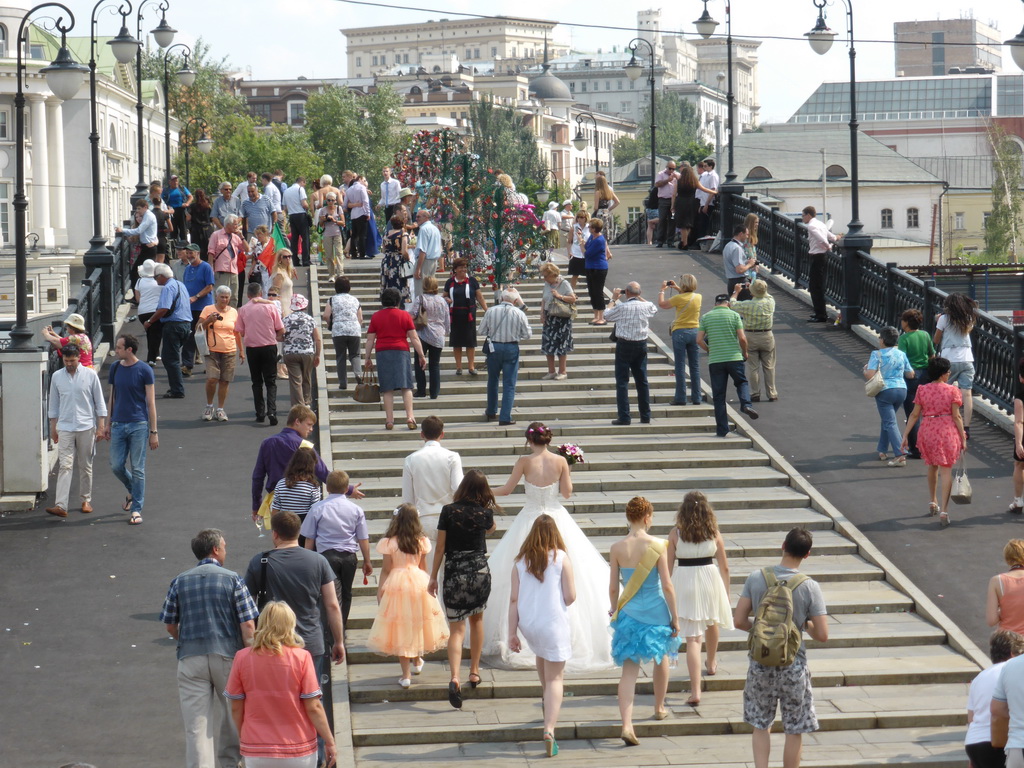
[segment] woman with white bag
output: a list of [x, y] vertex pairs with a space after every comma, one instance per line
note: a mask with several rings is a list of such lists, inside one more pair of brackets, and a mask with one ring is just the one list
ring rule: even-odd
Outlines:
[[[898, 342], [898, 334], [895, 328], [886, 325], [879, 333], [879, 348], [871, 353], [868, 364], [864, 366], [863, 377], [870, 382], [877, 372], [882, 378], [882, 387], [874, 396], [881, 422], [879, 439], [877, 444], [878, 458], [882, 461], [888, 461], [889, 467], [902, 467], [906, 465], [906, 449], [901, 448], [899, 431], [897, 425], [897, 416], [904, 402], [907, 390], [905, 378], [914, 378], [914, 373], [906, 354], [896, 346]], [[886, 451], [891, 445], [893, 457], [890, 461]]]

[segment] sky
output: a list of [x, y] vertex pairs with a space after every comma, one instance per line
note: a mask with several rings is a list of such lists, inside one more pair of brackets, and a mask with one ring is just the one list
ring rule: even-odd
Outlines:
[[[253, 79], [335, 78], [347, 76], [343, 28], [455, 18], [457, 13], [480, 13], [482, 5], [490, 14], [545, 19], [561, 22], [554, 35], [584, 52], [626, 45], [635, 34], [636, 10], [662, 7], [663, 30], [695, 35], [692, 22], [702, 13], [701, 0], [677, 0], [671, 3], [600, 0], [564, 0], [556, 4], [546, 0], [492, 0], [486, 4], [467, 0], [422, 0], [413, 11], [337, 0], [234, 0], [220, 9], [245, 5], [245, 13], [231, 13], [230, 23], [211, 23], [209, 6], [197, 0], [169, 0], [168, 22], [180, 32], [175, 42], [189, 42], [200, 36], [211, 44], [214, 55], [227, 57], [233, 69], [250, 72]], [[847, 42], [844, 0], [827, 0], [826, 17], [829, 26], [840, 34], [830, 52], [822, 57], [812, 52], [803, 35], [813, 27], [818, 14], [811, 0], [733, 0], [733, 36], [763, 39], [758, 66], [761, 123], [786, 121], [822, 81], [849, 81]], [[999, 29], [999, 40], [1013, 38], [1024, 26], [1024, 4], [1018, 0], [931, 0], [927, 4], [902, 0], [853, 0], [858, 81], [894, 77], [893, 22], [972, 16]], [[708, 0], [707, 6], [723, 34], [726, 0]], [[1020, 73], [1003, 47], [1003, 71]], [[414, 6], [409, 0], [381, 0], [384, 5]], [[985, 8], [972, 12], [968, 3]], [[567, 26], [571, 23], [607, 27]]]

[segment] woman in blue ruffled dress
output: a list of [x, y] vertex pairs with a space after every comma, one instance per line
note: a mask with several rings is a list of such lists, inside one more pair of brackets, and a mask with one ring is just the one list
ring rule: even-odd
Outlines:
[[[618, 607], [611, 612], [612, 654], [615, 663], [623, 668], [618, 688], [618, 700], [622, 722], [621, 739], [629, 746], [639, 745], [632, 723], [635, 688], [641, 662], [654, 661], [654, 678], [655, 720], [668, 718], [665, 702], [669, 679], [669, 663], [676, 658], [679, 645], [679, 623], [668, 557], [668, 541], [652, 537], [647, 531], [652, 523], [653, 507], [646, 498], [636, 497], [627, 502], [626, 515], [630, 530], [626, 537], [612, 545], [610, 552], [610, 603]], [[620, 595], [620, 576], [623, 590]]]

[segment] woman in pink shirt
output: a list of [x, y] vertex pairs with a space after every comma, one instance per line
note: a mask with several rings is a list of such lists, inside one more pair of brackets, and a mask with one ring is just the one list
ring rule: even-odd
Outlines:
[[240, 735], [241, 752], [247, 768], [317, 768], [317, 734], [324, 740], [328, 767], [335, 765], [337, 754], [333, 736], [320, 700], [321, 692], [310, 654], [304, 649], [302, 640], [296, 633], [296, 618], [291, 608], [284, 602], [270, 601], [264, 608], [259, 618], [252, 646], [239, 651], [235, 656], [224, 695], [231, 700], [233, 719]]

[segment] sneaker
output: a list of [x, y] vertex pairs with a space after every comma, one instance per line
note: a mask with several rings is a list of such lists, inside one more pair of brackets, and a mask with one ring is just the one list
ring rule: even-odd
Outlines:
[[228, 417], [226, 413], [223, 408], [218, 408], [216, 411], [216, 418], [218, 422], [224, 422], [228, 421]]
[[214, 408], [211, 404], [205, 407], [202, 418], [205, 421], [212, 421], [214, 414]]
[[568, 378], [567, 373], [559, 373], [554, 376], [554, 379], [560, 381], [565, 380]]
[[556, 378], [556, 374], [552, 372], [548, 373], [541, 378], [544, 380], [553, 380]]

